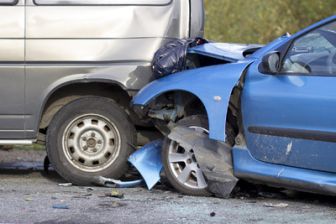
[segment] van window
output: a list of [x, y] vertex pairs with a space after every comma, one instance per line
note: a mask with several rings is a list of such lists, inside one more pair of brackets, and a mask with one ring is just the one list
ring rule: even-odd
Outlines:
[[170, 4], [173, 0], [34, 0], [35, 5], [166, 5]]
[[0, 0], [0, 5], [16, 5], [18, 2], [18, 0]]

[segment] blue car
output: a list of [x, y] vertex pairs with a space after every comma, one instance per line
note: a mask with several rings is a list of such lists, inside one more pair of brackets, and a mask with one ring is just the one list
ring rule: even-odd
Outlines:
[[132, 102], [138, 113], [151, 118], [155, 124], [166, 136], [162, 149], [162, 160], [168, 181], [180, 192], [193, 195], [207, 195], [211, 193], [229, 195], [239, 179], [266, 184], [272, 186], [335, 195], [336, 191], [336, 16], [332, 16], [306, 28], [293, 35], [286, 34], [265, 46], [249, 45], [219, 44], [209, 43], [189, 49], [189, 54], [197, 58], [197, 68], [166, 76], [149, 84], [139, 92]]

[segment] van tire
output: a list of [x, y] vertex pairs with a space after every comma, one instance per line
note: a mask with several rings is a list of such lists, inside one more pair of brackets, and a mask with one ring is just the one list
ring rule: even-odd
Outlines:
[[66, 105], [57, 112], [50, 124], [47, 131], [46, 142], [47, 154], [54, 169], [66, 180], [76, 185], [92, 185], [94, 181], [94, 177], [101, 176], [112, 178], [119, 178], [124, 175], [128, 168], [127, 160], [129, 156], [134, 150], [134, 146], [136, 143], [136, 133], [134, 125], [131, 123], [125, 111], [114, 101], [105, 97], [88, 96], [73, 101]]

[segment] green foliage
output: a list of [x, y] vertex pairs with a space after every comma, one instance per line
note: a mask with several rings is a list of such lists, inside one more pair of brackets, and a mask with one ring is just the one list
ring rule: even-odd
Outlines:
[[336, 13], [336, 0], [205, 0], [206, 10], [206, 26], [205, 30], [206, 38], [216, 41], [223, 42], [258, 43], [266, 43], [287, 32], [293, 33], [313, 23]]

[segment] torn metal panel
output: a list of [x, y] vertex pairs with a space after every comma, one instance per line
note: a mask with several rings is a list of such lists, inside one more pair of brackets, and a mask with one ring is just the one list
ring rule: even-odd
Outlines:
[[178, 126], [173, 129], [168, 138], [179, 143], [182, 148], [189, 150], [193, 150], [195, 154], [198, 163], [202, 171], [206, 177], [208, 181], [209, 191], [219, 197], [225, 198], [229, 197], [238, 180], [233, 174], [231, 152], [231, 147], [223, 142], [221, 142], [209, 139], [208, 134], [201, 133], [189, 128]]
[[156, 140], [144, 146], [140, 149], [133, 153], [129, 158], [129, 162], [137, 169], [144, 179], [149, 190], [153, 188], [160, 180], [160, 173], [163, 167], [161, 160], [161, 156], [162, 140]]

